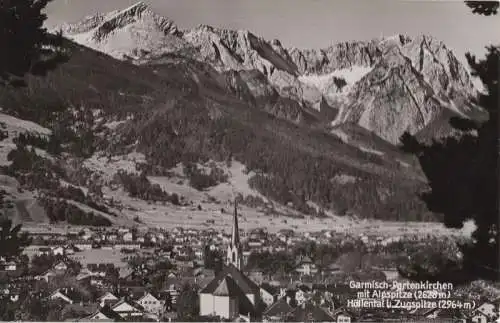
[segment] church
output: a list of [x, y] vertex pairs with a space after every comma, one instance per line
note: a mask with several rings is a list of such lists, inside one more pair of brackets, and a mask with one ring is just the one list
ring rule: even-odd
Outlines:
[[243, 315], [247, 317], [255, 317], [258, 313], [258, 309], [260, 302], [260, 288], [241, 271], [243, 263], [242, 258], [242, 248], [239, 236], [237, 206], [235, 202], [233, 218], [233, 223], [231, 240], [227, 250], [226, 262], [223, 268], [210, 283], [201, 290], [199, 294], [200, 300], [200, 316], [218, 316], [225, 319], [233, 319]]

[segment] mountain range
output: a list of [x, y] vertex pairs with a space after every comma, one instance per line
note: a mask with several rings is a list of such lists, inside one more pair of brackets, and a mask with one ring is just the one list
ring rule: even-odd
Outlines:
[[[229, 82], [243, 99], [256, 100], [277, 96], [293, 100], [305, 111], [321, 112], [323, 121], [329, 122], [332, 127], [348, 123], [358, 125], [372, 132], [391, 143], [396, 144], [405, 131], [415, 134], [438, 122], [449, 113], [470, 116], [479, 113], [473, 102], [476, 92], [469, 73], [444, 43], [429, 36], [423, 35], [413, 38], [402, 35], [366, 41], [342, 42], [323, 49], [301, 49], [284, 47], [279, 40], [268, 41], [248, 31], [220, 29], [203, 25], [190, 30], [182, 30], [172, 21], [156, 14], [142, 1], [130, 7], [106, 14], [89, 17], [78, 23], [60, 27], [65, 36], [83, 45], [103, 52], [115, 58], [129, 60], [138, 64], [148, 64], [176, 57], [187, 57], [207, 64], [219, 72], [226, 73]], [[302, 115], [290, 113], [292, 120]]]
[[366, 41], [341, 42], [324, 49], [285, 48], [278, 39], [269, 41], [248, 31], [234, 31], [205, 26], [183, 31], [169, 19], [156, 14], [141, 2], [127, 8], [86, 18], [79, 22], [60, 26], [72, 58], [44, 78], [30, 77], [26, 88], [0, 88], [0, 124], [4, 134], [0, 137], [1, 187], [14, 219], [26, 223], [57, 223], [105, 225], [202, 226], [223, 226], [231, 220], [221, 215], [235, 197], [240, 200], [244, 225], [299, 229], [349, 225], [361, 218], [402, 221], [437, 221], [441, 215], [430, 213], [417, 195], [428, 187], [416, 158], [402, 153], [397, 146], [400, 136], [406, 131], [426, 139], [452, 134], [446, 122], [455, 115], [480, 118], [485, 115], [475, 104], [476, 90], [467, 71], [446, 45], [430, 36], [408, 37], [403, 35]]

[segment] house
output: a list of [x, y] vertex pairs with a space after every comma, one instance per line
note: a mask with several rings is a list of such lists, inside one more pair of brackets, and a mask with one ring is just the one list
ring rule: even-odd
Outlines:
[[136, 303], [142, 306], [147, 313], [156, 314], [158, 315], [163, 312], [165, 301], [160, 300], [160, 298], [158, 295], [154, 296], [154, 295], [148, 292], [146, 292], [143, 296], [138, 299]]
[[0, 290], [0, 298], [8, 297], [9, 300], [13, 302], [17, 302], [19, 300], [20, 294], [20, 290], [15, 288], [6, 288], [2, 290]]
[[474, 311], [472, 314], [471, 318], [471, 322], [476, 323], [486, 323], [490, 322], [487, 315], [483, 313], [478, 311]]
[[115, 312], [108, 306], [105, 306], [100, 309], [91, 315], [83, 319], [82, 321], [93, 321], [110, 322], [123, 321], [123, 319], [119, 314]]
[[257, 240], [252, 240], [248, 241], [248, 246], [253, 249], [257, 249], [261, 247], [262, 247], [263, 243], [261, 241]]
[[64, 247], [64, 255], [74, 255], [75, 251], [77, 251], [77, 248], [74, 247], [74, 245], [68, 245]]
[[204, 255], [204, 251], [199, 249], [196, 249], [194, 253], [194, 255], [197, 259], [202, 260]]
[[59, 255], [64, 256], [65, 252], [65, 248], [61, 246], [58, 246], [52, 249], [52, 254], [55, 256]]
[[492, 303], [488, 302], [484, 302], [475, 309], [475, 311], [480, 312], [484, 314], [489, 317], [494, 317], [498, 314], [498, 310], [496, 306]]
[[53, 269], [57, 271], [64, 272], [68, 269], [68, 266], [62, 261], [60, 262], [55, 265], [54, 265]]
[[118, 235], [114, 233], [110, 233], [106, 235], [106, 240], [111, 241], [116, 241], [118, 239]]
[[143, 316], [143, 309], [137, 304], [132, 303], [134, 302], [129, 302], [124, 299], [122, 299], [115, 304], [111, 306], [111, 309], [119, 315], [120, 317], [128, 319], [138, 318]]
[[83, 240], [90, 240], [92, 237], [92, 233], [86, 232], [88, 233], [85, 233], [79, 237]]
[[296, 266], [295, 271], [300, 274], [303, 275], [313, 275], [317, 273], [318, 272], [318, 268], [317, 267], [312, 261], [309, 257], [303, 257], [298, 263]]
[[52, 253], [52, 249], [49, 247], [39, 247], [37, 254], [38, 256], [47, 255], [51, 255]]
[[84, 240], [80, 240], [74, 243], [74, 247], [78, 249], [80, 251], [91, 250], [92, 248], [92, 242]]
[[335, 318], [324, 310], [317, 306], [309, 302], [307, 302], [296, 308], [290, 313], [288, 317], [288, 321], [299, 322], [335, 322]]
[[4, 270], [7, 271], [16, 271], [17, 269], [17, 264], [15, 262], [11, 261], [4, 264]]
[[62, 288], [64, 289], [59, 289], [53, 292], [48, 298], [52, 300], [61, 300], [69, 304], [71, 304], [82, 301], [82, 297], [81, 296], [77, 291], [72, 288]]
[[55, 270], [50, 269], [43, 273], [43, 274], [35, 276], [35, 279], [38, 280], [44, 280], [48, 283], [50, 279], [56, 276], [57, 276], [57, 274]]
[[498, 318], [499, 310], [495, 304], [489, 302], [485, 302], [480, 305], [473, 311], [471, 319], [472, 319], [472, 322], [477, 323], [489, 322], [494, 320], [494, 319]]
[[124, 234], [122, 238], [124, 240], [122, 241], [131, 242], [133, 239], [133, 234], [130, 232], [128, 232]]
[[105, 305], [109, 305], [118, 302], [119, 298], [112, 293], [110, 292], [106, 292], [106, 293], [99, 297], [97, 300], [99, 303], [100, 307], [104, 307]]
[[227, 250], [226, 265], [208, 285], [200, 291], [200, 316], [217, 316], [227, 319], [233, 319], [240, 316], [238, 314], [249, 315], [258, 315], [257, 305], [260, 301], [260, 288], [251, 280], [241, 272], [242, 258], [238, 227], [236, 202], [233, 220], [233, 228], [231, 240]]
[[260, 285], [260, 295], [261, 299], [266, 305], [268, 307], [275, 303], [277, 296], [278, 292], [276, 288], [268, 284], [265, 283]]
[[9, 298], [11, 302], [17, 302], [19, 299], [19, 293], [15, 293], [17, 294], [13, 294], [9, 295]]
[[263, 314], [263, 322], [282, 322], [287, 321], [288, 316], [294, 309], [290, 304], [290, 298], [285, 297], [280, 299], [265, 310]]
[[333, 313], [333, 322], [340, 323], [350, 323], [354, 321], [354, 315], [349, 311], [345, 309], [339, 309]]

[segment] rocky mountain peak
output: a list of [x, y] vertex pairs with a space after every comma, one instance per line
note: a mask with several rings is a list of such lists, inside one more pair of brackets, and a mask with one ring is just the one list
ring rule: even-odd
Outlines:
[[[294, 100], [307, 108], [325, 107], [330, 106], [339, 112], [333, 124], [355, 123], [371, 131], [390, 142], [395, 142], [403, 131], [417, 132], [426, 127], [442, 109], [449, 109], [464, 115], [470, 107], [475, 90], [468, 72], [444, 43], [427, 34], [414, 37], [401, 34], [364, 41], [343, 41], [321, 49], [284, 48], [279, 40], [267, 40], [246, 30], [233, 30], [204, 25], [181, 32], [172, 21], [156, 14], [142, 1], [133, 6], [107, 14], [87, 18], [78, 24], [68, 27], [70, 38], [84, 45], [104, 52], [121, 59], [126, 58], [141, 64], [172, 53], [191, 61], [195, 60], [208, 65], [220, 73], [231, 71], [257, 71], [260, 75], [253, 73], [240, 75], [236, 78], [230, 78], [240, 93], [254, 93], [276, 93], [268, 90], [271, 85], [281, 97]], [[392, 122], [378, 122], [388, 119]]]
[[131, 15], [139, 15], [143, 12], [149, 10], [150, 10], [147, 4], [142, 1], [140, 1], [136, 3], [125, 9], [120, 12], [125, 13], [127, 13]]
[[143, 2], [139, 2], [131, 6], [122, 10], [113, 11], [104, 15], [98, 14], [84, 18], [82, 21], [72, 24], [66, 24], [61, 27], [64, 36], [86, 46], [105, 53], [119, 59], [139, 59], [152, 53], [161, 53], [174, 51], [183, 46], [179, 38], [183, 34], [172, 20], [157, 14]]
[[98, 41], [105, 37], [115, 30], [128, 27], [134, 24], [138, 27], [138, 25], [142, 25], [141, 27], [163, 32], [166, 34], [179, 34], [179, 29], [173, 22], [166, 18], [158, 15], [151, 10], [144, 2], [138, 2], [132, 6], [121, 11], [116, 12], [115, 14], [101, 24], [93, 37]]

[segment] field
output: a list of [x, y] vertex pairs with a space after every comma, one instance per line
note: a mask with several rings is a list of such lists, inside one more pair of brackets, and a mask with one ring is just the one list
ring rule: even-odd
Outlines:
[[127, 267], [127, 263], [122, 260], [126, 255], [117, 250], [97, 249], [93, 249], [75, 253], [75, 254], [70, 256], [70, 258], [77, 261], [81, 263], [82, 267], [87, 267], [88, 264], [111, 263], [117, 268], [121, 270]]

